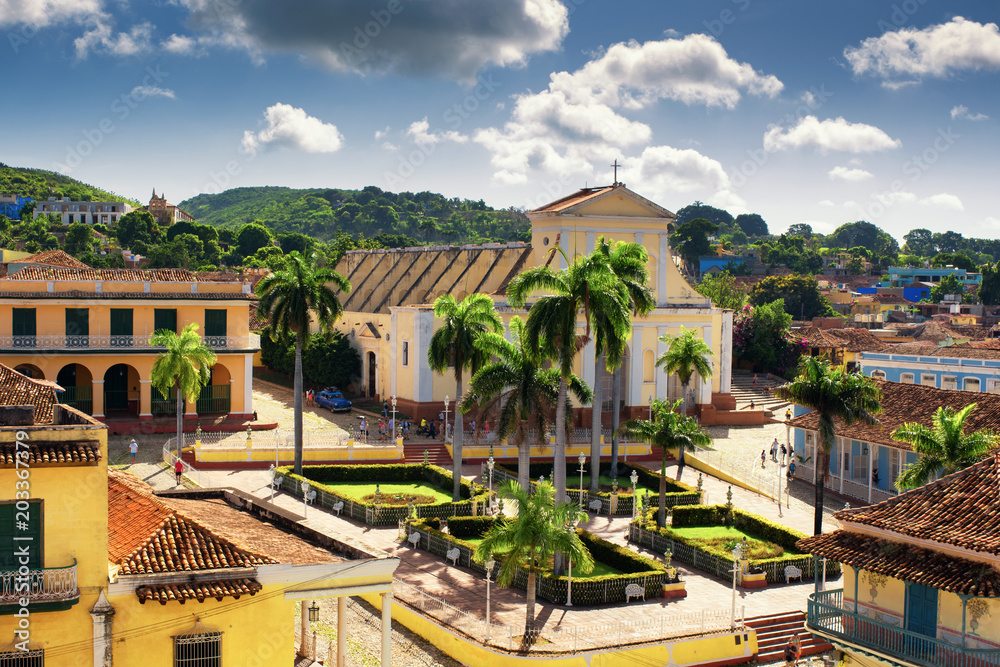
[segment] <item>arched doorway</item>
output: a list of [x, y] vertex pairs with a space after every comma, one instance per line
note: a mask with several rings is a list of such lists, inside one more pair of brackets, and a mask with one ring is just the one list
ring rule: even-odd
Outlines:
[[59, 401], [88, 414], [93, 414], [93, 377], [89, 369], [80, 364], [72, 363], [63, 367], [58, 373], [56, 382], [65, 390]]
[[375, 352], [369, 351], [367, 356], [368, 366], [368, 372], [367, 395], [373, 398], [376, 394], [376, 370], [377, 366], [376, 361], [376, 356]]
[[15, 367], [15, 371], [20, 373], [26, 377], [34, 379], [45, 379], [44, 374], [41, 369], [33, 364], [21, 364]]
[[110, 367], [104, 375], [104, 398], [105, 414], [110, 417], [114, 413], [138, 415], [139, 401], [139, 375], [136, 369], [127, 364], [117, 364]]
[[196, 403], [196, 410], [199, 415], [207, 414], [230, 413], [230, 397], [230, 373], [224, 365], [216, 363], [211, 371], [209, 384], [202, 388]]

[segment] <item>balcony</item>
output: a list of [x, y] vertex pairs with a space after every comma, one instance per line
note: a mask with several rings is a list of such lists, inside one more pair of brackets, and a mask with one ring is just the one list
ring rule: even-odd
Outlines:
[[860, 649], [873, 651], [908, 665], [932, 667], [1000, 667], [1000, 649], [974, 649], [955, 644], [947, 640], [925, 636], [853, 611], [853, 604], [843, 605], [842, 590], [833, 590], [809, 595], [807, 629], [815, 633]]
[[54, 603], [77, 600], [80, 596], [77, 584], [77, 566], [75, 558], [73, 564], [59, 568], [45, 568], [29, 570], [27, 575], [22, 575], [16, 570], [0, 571], [0, 606], [19, 604], [19, 598], [27, 597], [31, 604]]
[[[47, 351], [115, 350], [159, 351], [164, 348], [151, 345], [150, 336], [106, 335], [16, 335], [14, 336], [0, 336], [0, 351], [40, 350]], [[203, 338], [206, 345], [217, 350], [230, 350], [237, 351], [260, 349], [260, 337], [256, 333], [245, 336], [208, 336]]]

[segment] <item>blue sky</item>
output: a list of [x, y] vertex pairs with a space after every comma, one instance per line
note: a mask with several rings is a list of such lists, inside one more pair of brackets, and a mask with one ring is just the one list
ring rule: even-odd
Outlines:
[[495, 207], [534, 207], [586, 185], [610, 184], [612, 160], [621, 161], [620, 181], [673, 211], [698, 199], [739, 213], [760, 212], [775, 233], [802, 221], [825, 233], [845, 222], [867, 219], [898, 237], [917, 227], [988, 237], [1000, 234], [1000, 214], [994, 204], [1000, 89], [1000, 8], [991, 2], [930, 0], [817, 2], [746, 0], [704, 0], [697, 2], [562, 0], [165, 0], [140, 4], [126, 0], [0, 0], [0, 68], [7, 88], [0, 162], [55, 170], [144, 202], [153, 186], [175, 203], [199, 193], [252, 185], [427, 190], [485, 201]]

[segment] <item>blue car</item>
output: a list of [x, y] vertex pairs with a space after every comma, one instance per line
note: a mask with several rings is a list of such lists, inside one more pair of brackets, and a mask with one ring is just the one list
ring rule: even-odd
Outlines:
[[324, 390], [315, 395], [315, 403], [319, 406], [327, 408], [334, 412], [344, 412], [352, 410], [352, 404], [350, 400], [346, 399], [340, 391]]

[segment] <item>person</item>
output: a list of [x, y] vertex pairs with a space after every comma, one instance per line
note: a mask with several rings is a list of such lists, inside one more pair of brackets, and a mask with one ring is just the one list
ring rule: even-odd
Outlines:
[[183, 465], [182, 460], [178, 458], [175, 463], [174, 467], [176, 482], [177, 486], [181, 485], [181, 481], [183, 469]]
[[420, 434], [427, 435], [428, 431], [427, 430], [427, 422], [426, 418], [422, 418], [420, 422], [420, 426], [418, 432]]
[[388, 401], [384, 399], [383, 404], [383, 417], [388, 417], [389, 407]]
[[753, 387], [756, 391], [758, 384], [758, 377], [756, 373], [753, 378]]
[[484, 419], [483, 426], [484, 437], [488, 440], [489, 438], [489, 421]]
[[765, 466], [766, 458], [766, 450], [762, 449], [762, 450], [760, 457], [762, 470]]
[[784, 656], [786, 667], [790, 667], [796, 665], [801, 654], [801, 645], [797, 633], [789, 639], [784, 651]]
[[386, 430], [385, 423], [381, 417], [378, 423], [379, 440], [384, 441], [386, 437]]
[[253, 419], [255, 422], [258, 421], [258, 414], [256, 410], [254, 410], [253, 415]]
[[754, 410], [755, 408], [755, 404], [753, 400], [751, 400], [749, 408], [750, 410]]
[[138, 449], [138, 446], [134, 438], [130, 440], [129, 447], [130, 456], [131, 464], [134, 464], [135, 462]]
[[434, 421], [432, 420], [429, 425], [428, 429], [428, 437], [433, 438], [436, 436], [436, 432], [434, 424]]
[[770, 454], [772, 461], [777, 462], [777, 458], [778, 444], [777, 438], [775, 438], [771, 445], [770, 450]]
[[396, 421], [394, 418], [390, 417], [388, 424], [388, 430], [390, 434], [395, 434], [396, 430]]
[[786, 408], [785, 416], [785, 420], [787, 421], [791, 419], [792, 415], [790, 408]]
[[360, 433], [364, 435], [366, 439], [368, 435], [367, 424], [366, 418], [362, 415], [359, 425], [359, 429]]
[[473, 418], [470, 423], [470, 434], [475, 434], [476, 428], [476, 422]]
[[781, 462], [783, 466], [787, 453], [787, 450], [786, 445], [782, 443], [780, 448], [781, 458]]
[[796, 465], [793, 459], [790, 464], [788, 470], [787, 477], [790, 482], [794, 478]]
[[442, 411], [440, 412], [439, 413], [439, 421], [443, 422], [444, 420], [444, 412]]

